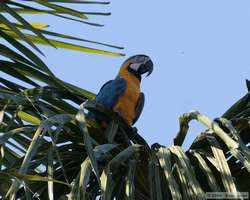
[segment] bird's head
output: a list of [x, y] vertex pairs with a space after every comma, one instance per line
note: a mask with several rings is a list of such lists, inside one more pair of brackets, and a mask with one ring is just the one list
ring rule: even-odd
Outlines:
[[122, 66], [122, 70], [126, 70], [133, 74], [135, 76], [140, 80], [141, 80], [141, 75], [147, 73], [146, 77], [147, 76], [148, 76], [152, 73], [153, 69], [153, 63], [149, 56], [143, 55], [135, 55], [129, 58], [124, 62]]

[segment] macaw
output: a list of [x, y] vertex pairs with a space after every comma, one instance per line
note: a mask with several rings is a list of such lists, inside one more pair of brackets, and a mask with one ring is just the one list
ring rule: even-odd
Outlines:
[[122, 65], [116, 78], [105, 83], [101, 88], [96, 97], [95, 101], [110, 109], [111, 109], [115, 112], [117, 112], [120, 117], [123, 118], [126, 123], [131, 126], [137, 121], [140, 116], [144, 106], [145, 96], [140, 90], [140, 85], [142, 76], [141, 75], [148, 72], [147, 77], [151, 74], [153, 70], [153, 63], [149, 56], [143, 55], [136, 55], [127, 59]]

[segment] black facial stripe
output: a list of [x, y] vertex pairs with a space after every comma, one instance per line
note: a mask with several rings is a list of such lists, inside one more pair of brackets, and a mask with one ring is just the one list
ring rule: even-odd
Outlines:
[[140, 82], [141, 80], [141, 76], [139, 72], [138, 74], [138, 72], [134, 70], [129, 67], [128, 66], [128, 71], [134, 75], [134, 77], [135, 75]]

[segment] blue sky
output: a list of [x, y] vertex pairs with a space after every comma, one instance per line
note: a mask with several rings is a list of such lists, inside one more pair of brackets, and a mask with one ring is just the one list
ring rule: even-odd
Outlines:
[[[178, 118], [181, 114], [195, 109], [208, 116], [212, 119], [221, 115], [237, 100], [246, 93], [245, 81], [250, 71], [250, 61], [249, 57], [250, 47], [250, 2], [246, 0], [237, 1], [229, 0], [177, 0], [173, 1], [167, 0], [146, 1], [138, 0], [128, 0], [124, 1], [113, 1], [107, 6], [83, 6], [82, 10], [91, 11], [107, 11], [113, 14], [108, 17], [100, 17], [90, 16], [90, 21], [103, 23], [106, 27], [91, 27], [73, 22], [61, 22], [56, 19], [45, 16], [41, 17], [28, 17], [34, 22], [45, 21], [52, 25], [48, 30], [55, 30], [84, 38], [125, 46], [124, 52], [129, 56], [139, 53], [147, 54], [152, 57], [155, 64], [155, 69], [151, 76], [142, 81], [142, 89], [146, 97], [146, 103], [141, 117], [136, 125], [140, 133], [150, 143], [158, 142], [165, 145], [171, 145], [173, 140], [179, 128]], [[102, 84], [115, 77], [125, 57], [112, 57], [79, 53], [60, 49], [56, 50], [52, 48], [40, 47], [46, 54], [45, 61], [59, 78], [91, 91], [97, 93]], [[187, 147], [194, 138], [204, 127], [192, 121], [189, 134], [184, 146]]]

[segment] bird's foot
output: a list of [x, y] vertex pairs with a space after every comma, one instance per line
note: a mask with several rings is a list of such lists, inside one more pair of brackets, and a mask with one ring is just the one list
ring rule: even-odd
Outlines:
[[137, 134], [138, 133], [138, 129], [136, 127], [132, 127], [132, 132]]

